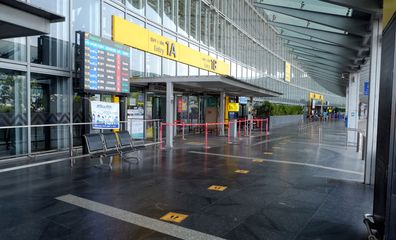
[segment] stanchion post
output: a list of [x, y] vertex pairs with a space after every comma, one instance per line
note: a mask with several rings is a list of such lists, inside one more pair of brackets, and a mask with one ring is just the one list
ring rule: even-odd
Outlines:
[[159, 139], [160, 137], [159, 141], [160, 139], [160, 149], [163, 149], [163, 142], [162, 137], [163, 123], [160, 123], [160, 125], [159, 132], [160, 130], [159, 135]]
[[205, 148], [208, 148], [208, 123], [205, 123]]
[[266, 120], [266, 135], [268, 136], [269, 135], [268, 122], [268, 117]]
[[182, 121], [182, 139], [185, 140], [185, 130], [184, 121]]
[[238, 138], [242, 137], [241, 136], [241, 121], [240, 120], [238, 121], [239, 120], [236, 121], [238, 125]]
[[228, 121], [228, 143], [231, 143], [230, 128], [230, 124], [232, 123], [229, 121]]

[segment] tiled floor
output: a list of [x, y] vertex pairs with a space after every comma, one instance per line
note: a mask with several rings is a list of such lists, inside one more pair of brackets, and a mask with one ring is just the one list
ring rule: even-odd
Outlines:
[[[187, 214], [189, 218], [176, 225], [227, 239], [276, 239], [353, 240], [368, 239], [362, 220], [363, 214], [371, 212], [373, 188], [362, 184], [363, 162], [353, 148], [345, 148], [345, 133], [341, 122], [313, 123], [300, 130], [295, 126], [274, 129], [269, 137], [245, 138], [228, 146], [225, 139], [210, 136], [209, 150], [198, 144], [182, 144], [182, 140], [177, 140], [175, 149], [161, 151], [155, 147], [144, 150], [144, 160], [138, 165], [121, 162], [117, 157], [113, 162], [113, 171], [95, 168], [96, 162], [81, 159], [73, 169], [68, 161], [30, 168], [0, 174], [0, 239], [176, 239], [171, 236], [126, 222], [57, 200], [58, 196], [70, 194], [155, 219], [159, 218], [169, 212]], [[212, 185], [228, 186], [225, 191], [211, 191], [206, 188]], [[195, 142], [203, 140], [188, 135], [186, 142]], [[249, 170], [247, 174], [234, 173], [236, 169]], [[253, 158], [264, 162], [252, 162]]]

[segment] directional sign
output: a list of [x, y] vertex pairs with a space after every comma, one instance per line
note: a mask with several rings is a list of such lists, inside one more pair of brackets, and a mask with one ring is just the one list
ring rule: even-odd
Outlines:
[[208, 190], [219, 191], [223, 191], [227, 189], [227, 186], [214, 185], [210, 185], [212, 186], [208, 187]]
[[186, 219], [189, 216], [187, 215], [178, 213], [170, 212], [168, 213], [159, 219], [170, 222], [179, 223]]

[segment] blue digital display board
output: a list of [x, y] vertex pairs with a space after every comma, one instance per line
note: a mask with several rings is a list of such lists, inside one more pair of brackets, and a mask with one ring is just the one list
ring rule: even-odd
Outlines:
[[83, 64], [82, 75], [84, 90], [86, 92], [98, 92], [118, 94], [129, 93], [130, 91], [129, 84], [130, 54], [129, 47], [117, 43], [110, 40], [98, 37], [89, 33], [83, 32], [80, 36], [80, 45], [83, 50], [80, 54], [83, 58]]

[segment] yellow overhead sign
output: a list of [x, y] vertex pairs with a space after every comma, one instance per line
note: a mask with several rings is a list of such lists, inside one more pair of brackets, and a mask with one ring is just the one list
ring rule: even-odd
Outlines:
[[120, 17], [113, 15], [112, 18], [112, 37], [114, 41], [163, 57], [193, 66], [205, 70], [222, 75], [230, 75], [230, 68], [229, 64], [190, 48], [177, 42], [150, 31], [126, 20]]
[[383, 26], [386, 27], [388, 23], [389, 23], [396, 11], [396, 1], [394, 0], [384, 0], [383, 3]]
[[239, 103], [228, 103], [228, 112], [239, 112]]
[[320, 100], [323, 101], [324, 100], [324, 96], [316, 93], [311, 92], [310, 94], [309, 92], [309, 97], [310, 101], [312, 99]]
[[290, 82], [291, 80], [291, 64], [285, 61], [285, 81], [286, 81]]

